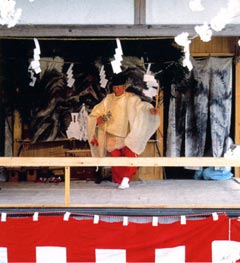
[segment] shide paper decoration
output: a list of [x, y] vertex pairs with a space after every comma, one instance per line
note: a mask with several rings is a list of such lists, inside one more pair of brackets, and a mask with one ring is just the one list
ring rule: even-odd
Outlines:
[[18, 8], [16, 11], [15, 8], [16, 1], [10, 0], [0, 0], [0, 24], [3, 25], [7, 25], [8, 28], [14, 27], [20, 19], [21, 18], [22, 10], [23, 9]]
[[35, 75], [33, 70], [31, 66], [31, 63], [28, 68], [28, 72], [30, 73], [30, 77], [31, 81], [29, 84], [29, 86], [34, 87], [35, 85], [36, 80], [37, 78], [33, 75]]
[[102, 65], [99, 73], [100, 79], [100, 84], [101, 88], [106, 88], [106, 86], [108, 82], [108, 80], [106, 78], [105, 69], [104, 71], [104, 66]]
[[212, 35], [212, 31], [207, 23], [205, 22], [203, 25], [199, 26], [195, 26], [195, 28], [194, 28], [196, 32], [200, 37], [200, 39], [204, 42], [209, 42], [211, 39]]
[[201, 0], [191, 0], [193, 1], [189, 1], [189, 7], [193, 12], [197, 12], [205, 10], [204, 9], [204, 8], [201, 2]]
[[155, 77], [151, 71], [150, 72], [151, 63], [149, 63], [148, 66], [146, 73], [145, 72], [144, 77], [143, 79], [145, 83], [146, 81], [146, 85], [148, 88], [147, 90], [143, 90], [144, 95], [148, 97], [152, 98], [157, 95], [157, 87], [159, 86], [157, 80], [156, 81]]
[[[210, 41], [213, 33], [212, 30], [217, 31], [217, 32], [223, 30], [227, 24], [231, 23], [235, 17], [240, 15], [240, 0], [228, 0], [227, 7], [221, 8], [219, 12], [211, 19], [210, 23], [204, 22], [203, 25], [194, 27], [195, 31], [198, 34], [190, 39], [192, 39], [199, 36], [202, 41], [206, 42]], [[190, 60], [190, 53], [189, 48], [191, 41], [189, 38], [189, 33], [183, 32], [175, 37], [175, 42], [179, 45], [184, 47], [185, 57], [183, 61], [183, 66], [186, 66], [190, 71], [192, 68], [192, 64]], [[198, 12], [204, 10], [201, 0], [193, 0], [188, 3], [190, 8], [193, 12]]]
[[111, 62], [112, 68], [114, 73], [117, 74], [121, 72], [122, 72], [121, 66], [121, 62], [123, 59], [122, 57], [123, 53], [120, 41], [117, 37], [116, 41], [117, 45], [117, 49], [116, 47], [115, 52], [114, 58], [116, 58], [112, 61]]
[[72, 121], [71, 121], [69, 126], [66, 131], [67, 137], [70, 139], [74, 138], [81, 141], [88, 141], [87, 126], [88, 113], [86, 109], [85, 104], [83, 104], [79, 113], [71, 113], [71, 115]]
[[191, 62], [190, 59], [190, 48], [191, 40], [189, 38], [189, 33], [187, 32], [183, 32], [175, 37], [175, 42], [179, 45], [184, 47], [184, 52], [185, 56], [183, 60], [183, 66], [189, 68], [187, 69], [192, 70], [193, 67]]
[[33, 59], [30, 64], [31, 66], [31, 67], [36, 74], [39, 74], [41, 72], [40, 63], [40, 46], [38, 41], [35, 37], [34, 40], [35, 46]]
[[88, 121], [88, 113], [86, 109], [85, 104], [83, 104], [78, 116], [78, 120], [80, 128], [79, 136], [79, 140], [87, 141], [88, 139], [87, 125]]
[[70, 87], [72, 87], [75, 81], [75, 79], [73, 77], [73, 70], [72, 69], [74, 65], [72, 62], [71, 64], [67, 71], [67, 85]]
[[223, 8], [221, 8], [217, 15], [212, 18], [210, 22], [211, 28], [215, 31], [219, 31], [223, 30], [226, 25], [232, 22], [232, 21], [235, 17], [240, 15], [240, 1], [238, 0], [228, 0], [227, 6]]
[[72, 138], [79, 139], [80, 131], [80, 125], [78, 119], [78, 113], [71, 113], [71, 115], [72, 121], [71, 121], [69, 126], [66, 131], [67, 136], [70, 140]]
[[29, 84], [29, 86], [35, 87], [34, 86], [37, 78], [34, 75], [36, 74], [34, 73], [39, 74], [41, 72], [40, 63], [40, 48], [38, 40], [35, 37], [34, 40], [35, 46], [33, 59], [30, 63], [29, 68], [28, 66], [28, 71], [30, 74], [31, 82]]

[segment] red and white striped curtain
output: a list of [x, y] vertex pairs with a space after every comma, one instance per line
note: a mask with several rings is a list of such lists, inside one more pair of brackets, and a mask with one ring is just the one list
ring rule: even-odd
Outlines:
[[225, 263], [236, 262], [240, 262], [240, 227], [240, 222], [237, 218], [231, 219], [224, 214], [219, 215], [209, 216], [190, 220], [186, 217], [182, 217], [171, 223], [160, 223], [159, 218], [153, 218], [152, 222], [142, 223], [132, 222], [126, 217], [121, 218], [117, 221], [112, 222], [103, 220], [95, 221], [94, 218], [84, 219], [75, 218], [71, 216], [67, 219], [62, 216], [38, 216], [37, 220], [32, 217], [19, 218], [7, 217], [0, 222], [0, 263], [21, 262], [53, 263], [79, 262], [114, 263], [139, 262], [170, 263], [201, 262]]

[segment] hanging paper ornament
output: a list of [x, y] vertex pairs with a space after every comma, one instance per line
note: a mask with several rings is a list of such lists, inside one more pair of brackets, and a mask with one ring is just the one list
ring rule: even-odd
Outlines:
[[191, 71], [193, 67], [190, 58], [190, 48], [191, 40], [189, 38], [189, 33], [187, 32], [182, 32], [182, 33], [178, 35], [174, 38], [176, 43], [179, 45], [184, 47], [184, 52], [185, 56], [183, 60], [183, 66], [188, 68], [189, 71]]
[[87, 141], [88, 139], [87, 127], [88, 119], [88, 113], [86, 109], [85, 104], [83, 104], [78, 116], [78, 120], [80, 128], [79, 139], [80, 140]]
[[105, 69], [104, 71], [104, 67], [102, 64], [99, 75], [100, 77], [100, 85], [102, 88], [106, 88], [106, 87], [108, 80], [106, 78]]
[[148, 88], [147, 90], [143, 90], [144, 95], [148, 97], [152, 98], [157, 95], [157, 87], [159, 86], [157, 80], [156, 81], [155, 77], [151, 71], [150, 72], [151, 63], [149, 63], [148, 66], [146, 73], [145, 72], [143, 79], [145, 83], [146, 81], [146, 85]]
[[67, 71], [67, 85], [70, 87], [72, 87], [75, 81], [75, 79], [73, 77], [73, 70], [72, 69], [74, 64], [72, 63]]
[[121, 72], [122, 72], [121, 65], [121, 61], [123, 60], [122, 56], [123, 54], [121, 44], [119, 39], [117, 37], [116, 41], [117, 45], [117, 49], [116, 47], [115, 52], [114, 58], [116, 58], [112, 61], [111, 62], [112, 68], [114, 73], [117, 74]]
[[0, 0], [0, 24], [3, 25], [7, 25], [8, 28], [14, 27], [20, 19], [22, 13], [22, 9], [18, 8], [16, 11], [15, 8], [16, 1], [10, 0]]
[[33, 59], [30, 64], [32, 69], [33, 69], [36, 74], [39, 74], [41, 72], [40, 63], [40, 46], [38, 41], [35, 37], [34, 40], [35, 46]]
[[189, 3], [189, 5], [190, 9], [194, 12], [199, 12], [204, 10], [204, 6], [202, 5], [202, 1], [200, 0], [191, 0]]
[[196, 32], [200, 37], [200, 39], [204, 42], [209, 42], [211, 39], [212, 35], [212, 31], [207, 23], [205, 22], [203, 25], [199, 26], [195, 26], [194, 28]]
[[71, 113], [72, 120], [69, 126], [66, 131], [67, 137], [70, 138], [74, 138], [81, 141], [87, 141], [88, 139], [87, 127], [88, 117], [88, 113], [86, 109], [85, 104], [83, 104], [79, 113]]
[[69, 126], [66, 131], [67, 136], [70, 140], [72, 138], [79, 139], [80, 133], [80, 126], [78, 120], [78, 113], [71, 113], [72, 120]]
[[33, 68], [32, 70], [31, 65], [29, 65], [28, 70], [28, 71], [31, 75], [30, 77], [31, 79], [31, 83], [30, 81], [29, 86], [35, 87], [34, 86], [37, 78], [34, 76]]

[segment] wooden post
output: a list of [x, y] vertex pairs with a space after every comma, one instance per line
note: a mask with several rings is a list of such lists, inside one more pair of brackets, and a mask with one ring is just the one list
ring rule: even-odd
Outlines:
[[65, 206], [69, 206], [70, 204], [70, 168], [71, 167], [67, 166], [65, 168]]
[[14, 112], [14, 122], [13, 139], [13, 156], [18, 156], [19, 149], [21, 145], [22, 133], [22, 122], [20, 114], [16, 109]]
[[134, 0], [134, 24], [140, 24], [142, 25], [146, 23], [146, 0]]
[[[235, 85], [235, 138], [234, 140], [235, 144], [240, 144], [240, 58], [239, 56], [236, 60], [235, 74], [236, 78]], [[240, 169], [239, 167], [235, 167], [235, 177], [240, 177]]]
[[[163, 139], [164, 129], [164, 105], [163, 100], [164, 100], [163, 96], [164, 94], [163, 90], [160, 90], [159, 96], [160, 100], [158, 103], [159, 103], [158, 108], [159, 106], [160, 121], [160, 125], [157, 131], [157, 141], [158, 149], [160, 150], [161, 156], [158, 157], [163, 157], [164, 155], [164, 150], [163, 143], [164, 137]], [[158, 171], [160, 174], [160, 178], [163, 179], [163, 171], [164, 167], [159, 167], [160, 171], [158, 169]]]

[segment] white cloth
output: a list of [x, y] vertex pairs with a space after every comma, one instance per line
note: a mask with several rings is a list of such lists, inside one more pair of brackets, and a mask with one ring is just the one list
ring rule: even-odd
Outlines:
[[[98, 104], [94, 107], [88, 118], [88, 138], [91, 150], [92, 156], [97, 157], [104, 157], [106, 154], [106, 135], [109, 134], [113, 136], [119, 137], [117, 141], [118, 143], [122, 141], [121, 138], [123, 138], [124, 145], [131, 149], [135, 154], [141, 154], [144, 150], [148, 141], [160, 125], [160, 117], [158, 114], [154, 115], [150, 115], [150, 110], [153, 106], [149, 103], [142, 101], [137, 95], [126, 92], [122, 96], [117, 96], [113, 93], [109, 94]], [[108, 121], [101, 125], [96, 126], [97, 118], [106, 114], [110, 111], [112, 115]], [[93, 146], [90, 142], [95, 135], [99, 143], [99, 146]]]

